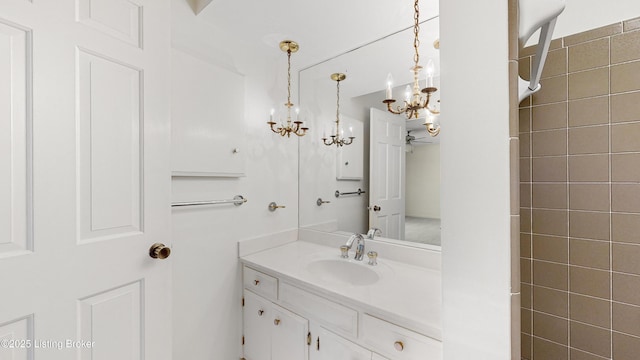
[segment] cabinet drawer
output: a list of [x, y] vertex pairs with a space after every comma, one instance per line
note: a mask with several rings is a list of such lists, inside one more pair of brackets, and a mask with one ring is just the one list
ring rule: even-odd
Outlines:
[[248, 289], [254, 292], [263, 296], [268, 299], [276, 301], [277, 297], [277, 288], [278, 280], [271, 276], [247, 267], [244, 267], [243, 276], [243, 280], [244, 288]]
[[280, 296], [279, 298], [283, 305], [304, 316], [315, 318], [319, 318], [318, 322], [334, 332], [346, 337], [357, 338], [357, 329], [358, 313], [354, 310], [303, 290], [284, 282], [280, 282]]
[[442, 343], [439, 341], [379, 319], [366, 314], [363, 317], [361, 333], [363, 340], [368, 346], [376, 352], [394, 360], [438, 360], [442, 359]]

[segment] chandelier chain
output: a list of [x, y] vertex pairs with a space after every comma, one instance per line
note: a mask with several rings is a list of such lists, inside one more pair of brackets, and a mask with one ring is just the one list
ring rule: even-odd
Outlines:
[[288, 62], [288, 68], [287, 77], [288, 81], [287, 86], [287, 90], [288, 94], [287, 99], [287, 104], [286, 104], [289, 108], [292, 106], [291, 101], [291, 49], [287, 50]]
[[340, 94], [340, 82], [338, 79], [337, 84], [337, 91], [336, 110], [336, 123], [339, 123], [339, 108], [340, 102], [339, 104]]
[[415, 65], [418, 66], [419, 60], [419, 54], [418, 49], [420, 45], [419, 34], [420, 27], [419, 26], [419, 7], [418, 0], [415, 0], [414, 5], [414, 48], [415, 52], [414, 59]]

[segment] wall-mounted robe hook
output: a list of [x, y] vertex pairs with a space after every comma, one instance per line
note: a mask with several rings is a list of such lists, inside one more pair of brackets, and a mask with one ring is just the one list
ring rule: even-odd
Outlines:
[[268, 206], [269, 211], [273, 212], [277, 209], [280, 208], [284, 208], [287, 206], [282, 205], [278, 205], [274, 202], [271, 202]]
[[326, 203], [330, 203], [330, 201], [324, 201], [320, 198], [318, 198], [316, 202], [317, 206], [321, 206], [321, 205]]

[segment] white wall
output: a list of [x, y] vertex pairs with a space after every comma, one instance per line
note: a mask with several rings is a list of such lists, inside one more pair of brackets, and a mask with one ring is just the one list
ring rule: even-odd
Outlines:
[[[511, 306], [510, 281], [511, 269], [510, 246], [509, 85], [508, 48], [508, 2], [503, 0], [441, 0], [440, 22], [441, 87], [442, 111], [441, 120], [442, 132], [447, 134], [441, 138], [442, 220], [443, 332], [444, 360], [479, 359], [504, 360], [511, 359]], [[472, 41], [480, 35], [489, 41]]]
[[440, 144], [423, 144], [421, 145], [413, 145], [413, 152], [406, 152], [406, 216], [440, 219]]
[[613, 1], [591, 0], [566, 0], [566, 7], [564, 11], [558, 19], [554, 32], [553, 39], [569, 35], [574, 34], [604, 26], [617, 22], [627, 20], [636, 17], [640, 14], [640, 2], [636, 0], [617, 0]]
[[[616, 22], [627, 20], [636, 17], [640, 14], [640, 2], [636, 0], [618, 0], [612, 1], [590, 0], [566, 0], [566, 8], [559, 17], [554, 31], [553, 38], [555, 39], [612, 24]], [[527, 43], [528, 46], [537, 43], [538, 35], [537, 31]]]
[[[172, 0], [172, 46], [245, 76], [245, 93], [236, 96], [244, 96], [244, 133], [227, 135], [246, 137], [246, 149], [241, 149], [246, 157], [246, 177], [233, 179], [217, 178], [173, 178], [173, 201], [191, 200], [224, 199], [240, 194], [249, 199], [243, 206], [219, 206], [173, 209], [173, 288], [174, 359], [238, 359], [241, 355], [242, 314], [241, 309], [241, 270], [237, 257], [237, 241], [297, 228], [297, 177], [298, 171], [297, 140], [284, 138], [272, 133], [266, 124], [272, 104], [286, 97], [286, 57], [275, 45], [272, 57], [266, 56], [255, 62], [255, 57], [244, 54], [228, 54], [224, 48], [226, 41], [216, 27], [195, 16], [185, 0]], [[267, 206], [272, 200], [287, 207], [272, 213], [267, 210]], [[207, 153], [194, 156], [212, 156]]]

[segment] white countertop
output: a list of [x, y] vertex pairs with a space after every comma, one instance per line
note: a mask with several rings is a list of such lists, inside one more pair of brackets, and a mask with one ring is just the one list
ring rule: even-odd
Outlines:
[[[383, 254], [379, 254], [378, 263], [374, 270], [380, 275], [380, 280], [371, 285], [353, 285], [321, 278], [306, 270], [309, 263], [318, 259], [339, 259], [339, 249], [304, 241], [293, 242], [239, 258], [245, 265], [273, 275], [292, 284], [320, 294], [337, 301], [351, 303], [365, 310], [365, 312], [435, 339], [440, 340], [442, 331], [441, 272], [436, 270], [385, 259]], [[366, 258], [356, 264], [368, 267]], [[351, 259], [342, 261], [353, 261], [351, 251]]]

